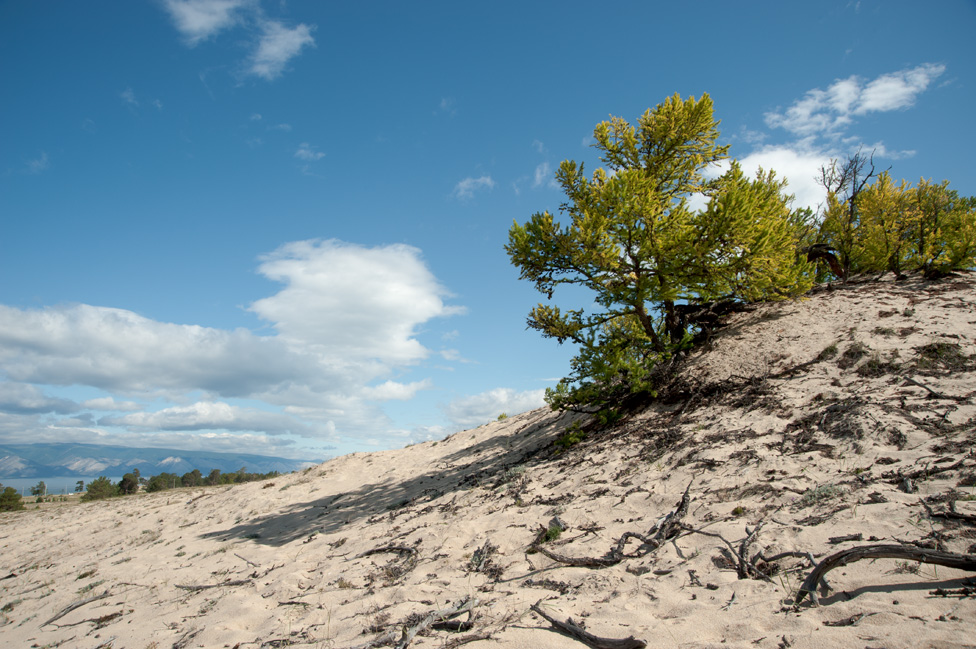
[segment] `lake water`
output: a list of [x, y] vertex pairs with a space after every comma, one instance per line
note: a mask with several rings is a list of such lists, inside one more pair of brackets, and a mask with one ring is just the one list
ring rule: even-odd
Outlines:
[[[30, 489], [42, 481], [46, 484], [48, 495], [74, 494], [78, 480], [83, 480], [86, 486], [99, 475], [89, 477], [44, 477], [22, 478], [6, 478], [0, 477], [0, 484], [3, 488], [12, 487], [29, 499], [31, 494]], [[122, 476], [106, 476], [114, 483], [121, 481]]]

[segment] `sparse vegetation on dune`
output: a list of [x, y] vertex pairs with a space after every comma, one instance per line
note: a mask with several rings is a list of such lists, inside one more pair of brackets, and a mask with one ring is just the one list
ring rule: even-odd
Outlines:
[[[604, 426], [591, 417], [544, 409], [507, 418], [429, 445], [339, 458], [301, 473], [217, 491], [200, 487], [106, 500], [83, 508], [0, 514], [6, 579], [0, 580], [0, 635], [13, 644], [97, 646], [111, 636], [126, 646], [320, 646], [346, 648], [397, 644], [413, 647], [575, 645], [571, 637], [636, 647], [658, 643], [663, 632], [678, 646], [774, 647], [812, 637], [825, 646], [858, 646], [868, 634], [878, 646], [956, 646], [976, 625], [976, 603], [971, 586], [976, 550], [976, 371], [970, 321], [976, 321], [976, 276], [960, 273], [948, 278], [862, 281], [815, 290], [801, 300], [760, 305], [730, 316], [706, 344], [688, 354], [656, 401], [626, 411], [616, 423]], [[880, 369], [874, 359], [898, 361]]]

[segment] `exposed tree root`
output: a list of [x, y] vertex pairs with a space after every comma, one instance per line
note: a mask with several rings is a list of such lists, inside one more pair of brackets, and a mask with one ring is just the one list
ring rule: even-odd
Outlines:
[[668, 541], [677, 537], [683, 528], [680, 520], [687, 512], [690, 500], [689, 495], [690, 483], [675, 510], [660, 518], [646, 535], [634, 532], [627, 532], [622, 535], [614, 548], [602, 557], [570, 557], [552, 552], [538, 543], [531, 544], [531, 549], [553, 560], [570, 566], [600, 568], [617, 565], [629, 556], [624, 553], [624, 548], [629, 540], [636, 539], [642, 542], [641, 553], [633, 556], [643, 556], [658, 549]]
[[841, 551], [827, 557], [814, 568], [801, 585], [795, 603], [799, 605], [808, 594], [813, 604], [818, 604], [816, 586], [829, 571], [863, 559], [876, 559], [883, 558], [902, 559], [938, 565], [963, 570], [976, 571], [976, 555], [966, 555], [927, 549], [904, 545], [869, 545]]

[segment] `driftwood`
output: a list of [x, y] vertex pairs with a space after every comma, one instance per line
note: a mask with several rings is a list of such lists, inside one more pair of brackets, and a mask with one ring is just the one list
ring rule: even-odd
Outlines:
[[109, 590], [106, 590], [105, 592], [74, 603], [66, 607], [42, 624], [39, 626], [42, 627], [51, 624], [71, 612], [90, 603], [109, 597], [111, 594]]
[[[480, 603], [478, 599], [470, 597], [449, 608], [432, 611], [419, 622], [411, 627], [402, 629], [399, 639], [394, 628], [368, 642], [354, 647], [352, 649], [367, 649], [396, 642], [395, 649], [405, 649], [418, 633], [438, 622], [449, 620], [466, 612], [470, 614], [474, 607]], [[467, 642], [483, 639], [479, 634], [474, 634], [478, 637], [472, 637]]]
[[539, 543], [531, 544], [530, 549], [560, 563], [575, 567], [582, 567], [601, 568], [616, 565], [629, 556], [624, 553], [624, 548], [629, 540], [636, 539], [640, 541], [646, 549], [639, 556], [653, 552], [670, 540], [677, 538], [684, 527], [680, 521], [687, 511], [690, 500], [689, 495], [690, 483], [675, 509], [659, 519], [647, 534], [643, 535], [635, 532], [627, 532], [622, 535], [615, 546], [602, 557], [571, 557], [555, 553], [545, 548]]
[[541, 600], [529, 608], [548, 622], [556, 629], [585, 644], [596, 649], [642, 649], [646, 647], [646, 642], [630, 636], [624, 639], [616, 639], [602, 638], [589, 633], [574, 623], [571, 617], [562, 622], [545, 613], [539, 606]]
[[422, 620], [414, 626], [404, 630], [401, 638], [395, 646], [395, 649], [405, 649], [416, 635], [421, 631], [438, 621], [447, 620], [466, 612], [470, 613], [474, 607], [478, 605], [479, 600], [475, 598], [467, 598], [454, 606], [444, 609], [433, 611]]
[[176, 588], [192, 591], [199, 591], [213, 588], [237, 586], [250, 584], [252, 583], [251, 579], [243, 579], [239, 580], [227, 581], [215, 584], [193, 585], [175, 585]]
[[976, 524], [976, 515], [964, 514], [955, 511], [955, 500], [951, 501], [947, 510], [940, 512], [936, 512], [923, 500], [921, 503], [926, 510], [929, 516], [935, 518], [943, 518], [949, 520], [958, 520], [972, 524]]
[[934, 475], [969, 467], [970, 465], [965, 464], [967, 458], [965, 457], [954, 463], [948, 466], [934, 467], [928, 465], [924, 468], [907, 473], [901, 473], [901, 470], [882, 473], [882, 477], [892, 484], [896, 484], [901, 483], [906, 480], [914, 481], [920, 478], [927, 478]]
[[957, 396], [944, 394], [934, 390], [928, 386], [910, 377], [905, 377], [905, 381], [910, 384], [925, 389], [929, 394], [929, 398], [936, 399], [953, 400], [959, 402], [967, 401], [969, 397], [967, 396]]
[[417, 555], [417, 549], [411, 546], [389, 545], [368, 550], [356, 556], [357, 559], [381, 553], [391, 553]]
[[814, 568], [801, 585], [795, 602], [799, 605], [808, 594], [813, 604], [818, 604], [816, 586], [828, 571], [864, 559], [877, 559], [881, 558], [902, 559], [943, 566], [963, 570], [976, 571], [976, 555], [946, 552], [904, 545], [892, 545], [868, 545], [841, 551], [827, 557]]

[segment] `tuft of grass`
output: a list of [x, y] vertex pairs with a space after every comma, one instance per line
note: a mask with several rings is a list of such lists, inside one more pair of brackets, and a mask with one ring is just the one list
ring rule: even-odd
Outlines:
[[946, 342], [935, 342], [920, 347], [916, 349], [918, 356], [916, 364], [919, 370], [934, 370], [957, 371], [966, 370], [969, 364], [970, 359], [963, 353], [959, 344]]
[[875, 378], [887, 374], [896, 372], [899, 368], [898, 364], [883, 358], [879, 353], [875, 352], [871, 357], [857, 368], [856, 373], [860, 376], [866, 378]]
[[731, 514], [736, 517], [740, 517], [744, 515], [746, 512], [745, 508], [741, 506], [737, 506], [732, 510]]
[[504, 413], [499, 414], [497, 418], [497, 421], [503, 421], [507, 419], [508, 417], [507, 413], [502, 412]]
[[870, 350], [864, 343], [858, 342], [854, 342], [842, 353], [837, 363], [838, 367], [842, 369], [848, 369], [858, 363], [864, 356], [868, 354]]

